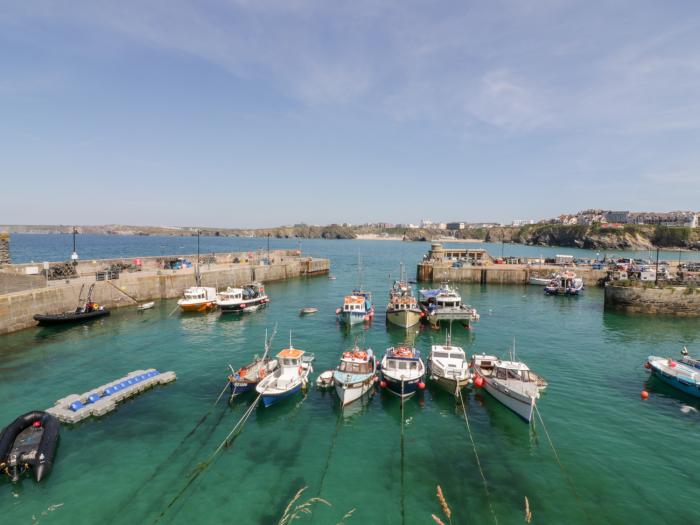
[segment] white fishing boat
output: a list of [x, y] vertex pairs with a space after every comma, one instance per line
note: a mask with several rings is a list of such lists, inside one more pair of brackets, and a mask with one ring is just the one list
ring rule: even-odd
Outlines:
[[362, 268], [361, 259], [358, 253], [358, 276], [359, 284], [357, 288], [353, 290], [352, 294], [344, 297], [343, 305], [336, 309], [336, 316], [340, 322], [349, 325], [353, 325], [371, 321], [374, 316], [375, 309], [372, 303], [372, 295], [370, 292], [363, 290], [362, 283]]
[[345, 406], [360, 398], [370, 391], [375, 381], [376, 365], [376, 359], [371, 349], [364, 350], [356, 346], [351, 350], [343, 353], [338, 367], [333, 373], [333, 381], [335, 385], [335, 389], [342, 406]]
[[472, 376], [470, 368], [470, 363], [467, 359], [464, 350], [460, 347], [452, 345], [449, 333], [445, 345], [432, 345], [430, 354], [428, 360], [428, 374], [430, 379], [434, 381], [441, 387], [452, 394], [457, 395], [459, 390], [471, 384], [472, 380]]
[[472, 367], [475, 373], [474, 384], [477, 388], [483, 387], [488, 393], [505, 406], [529, 423], [531, 419], [536, 403], [540, 396], [540, 391], [546, 386], [546, 382], [538, 375], [530, 370], [524, 363], [512, 360], [506, 361], [492, 355], [481, 354], [472, 356]]
[[240, 288], [235, 288], [229, 287], [224, 291], [217, 294], [216, 304], [220, 307], [222, 313], [235, 312], [251, 312], [265, 307], [269, 302], [269, 298], [262, 284], [255, 282], [245, 285]]
[[420, 352], [416, 348], [405, 346], [388, 348], [381, 362], [380, 371], [380, 387], [398, 396], [402, 399], [406, 399], [415, 394], [418, 389], [423, 390], [425, 387], [424, 379], [425, 371], [425, 366], [421, 358]]
[[314, 314], [318, 312], [318, 309], [314, 307], [305, 307], [300, 310], [300, 315], [304, 316], [305, 315], [310, 315]]
[[195, 286], [187, 289], [185, 291], [182, 298], [177, 303], [180, 307], [182, 311], [190, 311], [205, 312], [214, 309], [216, 306], [216, 289], [212, 287]]
[[267, 407], [306, 388], [308, 384], [309, 375], [313, 370], [312, 366], [313, 354], [308, 354], [303, 350], [294, 348], [290, 343], [290, 347], [283, 350], [277, 354], [278, 367], [273, 374], [267, 376], [256, 386], [256, 390], [262, 397], [263, 403]]
[[584, 285], [583, 280], [573, 272], [568, 271], [555, 275], [545, 287], [545, 294], [550, 295], [578, 295], [583, 291]]
[[444, 321], [450, 322], [455, 321], [461, 322], [465, 327], [469, 328], [472, 321], [478, 321], [480, 317], [475, 308], [468, 305], [463, 304], [461, 296], [456, 289], [451, 288], [446, 282], [438, 289], [426, 289], [420, 290], [420, 305], [425, 315], [425, 319], [432, 325], [437, 326]]

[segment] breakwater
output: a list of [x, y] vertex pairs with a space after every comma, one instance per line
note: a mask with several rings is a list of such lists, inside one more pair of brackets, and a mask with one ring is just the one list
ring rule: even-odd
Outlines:
[[700, 317], [700, 291], [693, 286], [678, 286], [666, 285], [658, 287], [641, 284], [634, 285], [618, 283], [608, 283], [605, 288], [604, 299], [604, 305], [606, 309], [618, 310], [631, 313], [672, 315], [682, 317]]
[[[83, 300], [88, 286], [94, 283], [93, 300], [99, 304], [111, 308], [133, 305], [137, 302], [180, 297], [185, 289], [195, 285], [195, 267], [183, 267], [179, 269], [164, 268], [179, 260], [196, 260], [196, 256], [186, 257], [159, 257], [81, 261], [76, 267], [76, 275], [67, 279], [49, 280], [39, 275], [32, 275], [31, 288], [0, 295], [0, 335], [36, 325], [32, 315], [39, 313], [59, 313], [73, 310], [78, 306], [80, 293], [83, 289]], [[294, 251], [277, 250], [263, 257], [258, 254], [246, 253], [214, 254], [202, 259], [207, 261], [199, 265], [201, 285], [221, 289], [254, 281], [265, 282], [308, 276], [327, 274], [330, 268], [330, 260], [301, 256]], [[27, 272], [31, 274], [38, 270], [35, 264], [10, 265], [3, 270], [5, 279], [27, 281]], [[105, 269], [127, 266], [129, 270], [118, 272]]]
[[[446, 281], [455, 282], [489, 284], [528, 284], [530, 277], [537, 276], [545, 276], [554, 272], [562, 272], [563, 266], [549, 265], [506, 264], [492, 264], [472, 266], [453, 267], [449, 264], [442, 264], [430, 262], [422, 262], [417, 265], [417, 281], [436, 282]], [[578, 276], [582, 278], [586, 286], [596, 286], [607, 274], [607, 270], [596, 270], [584, 267], [576, 267], [574, 270]]]

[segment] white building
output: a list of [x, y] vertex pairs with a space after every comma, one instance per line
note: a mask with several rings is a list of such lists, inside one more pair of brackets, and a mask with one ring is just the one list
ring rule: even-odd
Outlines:
[[526, 225], [534, 224], [536, 222], [533, 220], [517, 219], [513, 219], [515, 220], [512, 220], [511, 226], [516, 227], [518, 227]]
[[425, 228], [428, 229], [433, 227], [433, 221], [426, 219], [422, 219], [420, 225], [421, 228]]

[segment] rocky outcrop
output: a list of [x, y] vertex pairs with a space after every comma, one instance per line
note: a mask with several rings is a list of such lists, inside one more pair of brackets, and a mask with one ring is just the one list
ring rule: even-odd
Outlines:
[[9, 233], [5, 232], [0, 232], [0, 265], [6, 264], [10, 264], [10, 240]]

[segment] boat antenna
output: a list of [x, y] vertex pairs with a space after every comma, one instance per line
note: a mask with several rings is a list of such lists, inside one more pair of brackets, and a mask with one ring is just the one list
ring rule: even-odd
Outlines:
[[267, 333], [268, 335], [268, 331], [266, 328], [265, 337], [265, 351], [262, 358], [264, 360], [266, 357], [272, 344], [272, 341], [277, 331], [277, 325], [276, 323], [272, 333], [272, 334], [268, 340]]
[[289, 345], [290, 349], [293, 348], [292, 343], [292, 331], [290, 328], [289, 337]]
[[201, 277], [199, 271], [200, 248], [200, 230], [198, 227], [197, 232], [197, 256], [195, 268], [195, 275], [196, 285], [198, 288], [201, 284]]

